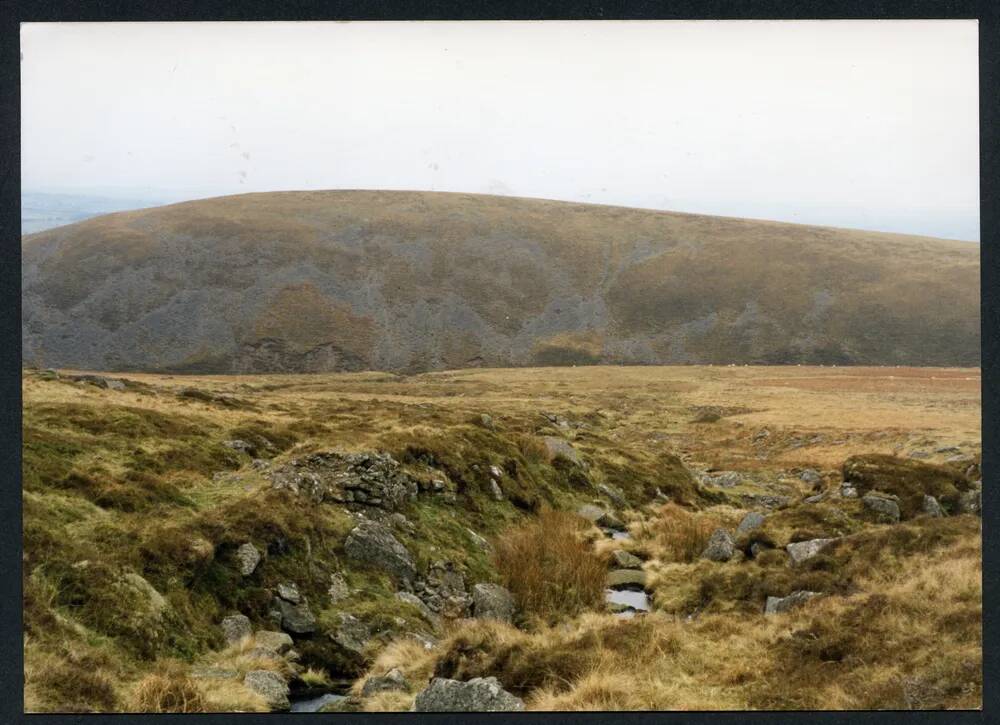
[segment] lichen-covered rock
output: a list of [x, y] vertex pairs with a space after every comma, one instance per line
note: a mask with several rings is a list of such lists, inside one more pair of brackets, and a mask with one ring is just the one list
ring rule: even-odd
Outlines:
[[293, 644], [293, 640], [291, 636], [284, 632], [268, 630], [260, 630], [254, 636], [254, 642], [257, 647], [274, 651], [279, 654], [284, 654], [292, 648]]
[[350, 589], [342, 574], [333, 572], [330, 576], [330, 584], [327, 591], [330, 598], [331, 604], [335, 604], [340, 601], [350, 596]]
[[418, 482], [406, 473], [392, 456], [386, 453], [354, 453], [320, 452], [296, 459], [273, 469], [269, 474], [272, 487], [281, 490], [288, 490], [317, 502], [331, 501], [355, 508], [372, 507], [395, 512], [418, 494]]
[[819, 593], [805, 590], [799, 590], [785, 597], [777, 597], [771, 596], [767, 597], [764, 611], [765, 615], [771, 615], [786, 612], [805, 603], [812, 598], [819, 595]]
[[244, 686], [261, 696], [273, 711], [289, 710], [290, 705], [288, 697], [289, 689], [287, 682], [277, 673], [267, 670], [254, 670], [247, 673], [244, 678]]
[[962, 493], [959, 498], [956, 509], [958, 513], [969, 514], [976, 514], [981, 515], [982, 508], [981, 499], [981, 489], [974, 489]]
[[729, 488], [734, 487], [742, 482], [743, 478], [737, 471], [724, 471], [713, 474], [705, 474], [702, 478], [703, 484], [724, 488]]
[[623, 569], [642, 569], [642, 561], [637, 557], [629, 552], [620, 549], [612, 551], [611, 556], [611, 562], [616, 568]]
[[334, 631], [330, 633], [330, 638], [345, 650], [357, 655], [362, 655], [371, 636], [371, 631], [362, 621], [352, 615], [341, 612], [338, 616], [339, 623]]
[[427, 688], [416, 696], [413, 707], [415, 712], [488, 712], [521, 711], [525, 708], [523, 701], [505, 690], [495, 677], [473, 679], [466, 682], [441, 678], [433, 678]]
[[287, 632], [300, 635], [306, 635], [315, 632], [317, 627], [317, 621], [305, 600], [296, 604], [277, 597], [274, 602], [281, 615], [281, 628]]
[[720, 528], [714, 531], [700, 556], [705, 559], [718, 562], [725, 562], [730, 560], [733, 556], [735, 552], [735, 547], [733, 539], [727, 530]]
[[805, 483], [813, 485], [820, 483], [822, 481], [822, 477], [816, 469], [811, 468], [807, 468], [800, 471], [799, 478]]
[[513, 620], [515, 609], [514, 602], [510, 592], [505, 588], [499, 585], [490, 583], [479, 583], [473, 586], [472, 595], [472, 608], [473, 616], [477, 618], [490, 618], [509, 623]]
[[741, 520], [737, 527], [736, 532], [737, 536], [748, 533], [759, 528], [764, 524], [766, 517], [762, 514], [758, 512], [748, 512]]
[[296, 584], [292, 583], [279, 583], [276, 588], [277, 595], [282, 599], [294, 604], [300, 603], [301, 597]]
[[370, 697], [375, 694], [383, 692], [396, 691], [406, 692], [409, 688], [409, 684], [405, 677], [399, 669], [393, 668], [384, 675], [370, 677], [366, 680], [361, 693], [363, 697]]
[[616, 487], [602, 483], [597, 485], [597, 491], [608, 497], [611, 501], [613, 505], [619, 508], [625, 508], [628, 504], [628, 503], [622, 491]]
[[606, 580], [606, 586], [610, 588], [629, 587], [644, 587], [647, 580], [646, 572], [642, 570], [630, 569], [619, 569], [610, 571], [607, 575]]
[[224, 617], [220, 625], [227, 644], [233, 644], [252, 634], [252, 626], [250, 620], [245, 615], [239, 614]]
[[944, 513], [938, 501], [933, 496], [925, 495], [923, 501], [923, 513], [933, 518], [943, 517]]
[[618, 531], [626, 531], [626, 526], [619, 516], [613, 512], [609, 511], [604, 511], [595, 523], [599, 526], [606, 529], [612, 529]]
[[240, 574], [244, 576], [249, 576], [255, 571], [261, 559], [261, 553], [252, 543], [246, 542], [238, 547], [236, 551], [235, 557]]
[[792, 564], [799, 564], [819, 554], [826, 545], [836, 540], [835, 538], [821, 538], [811, 540], [787, 544], [786, 549]]
[[428, 606], [425, 602], [411, 592], [397, 592], [396, 596], [399, 600], [416, 607], [424, 618], [436, 629], [440, 623], [440, 617], [433, 611]]
[[868, 492], [863, 496], [862, 501], [866, 509], [873, 513], [877, 521], [884, 523], [899, 523], [901, 514], [899, 506], [898, 499], [875, 492]]
[[577, 450], [565, 440], [555, 436], [544, 436], [542, 440], [550, 460], [561, 458], [579, 466], [583, 466], [583, 460]]
[[387, 572], [403, 582], [412, 582], [416, 577], [416, 568], [412, 557], [409, 552], [395, 537], [389, 527], [377, 522], [368, 520], [361, 523], [351, 531], [345, 542], [344, 549], [348, 558], [360, 564], [373, 567]]
[[579, 507], [576, 512], [579, 516], [591, 522], [596, 523], [606, 512], [606, 510], [598, 506], [590, 504], [586, 504]]

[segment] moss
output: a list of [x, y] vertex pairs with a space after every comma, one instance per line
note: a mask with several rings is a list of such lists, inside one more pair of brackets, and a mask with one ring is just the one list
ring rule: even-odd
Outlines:
[[906, 518], [911, 518], [922, 512], [924, 495], [934, 496], [947, 512], [953, 513], [957, 511], [961, 492], [971, 489], [971, 482], [961, 473], [951, 468], [887, 455], [874, 454], [852, 457], [846, 460], [843, 466], [844, 480], [853, 484], [862, 496], [869, 491], [876, 490], [898, 497], [901, 514]]

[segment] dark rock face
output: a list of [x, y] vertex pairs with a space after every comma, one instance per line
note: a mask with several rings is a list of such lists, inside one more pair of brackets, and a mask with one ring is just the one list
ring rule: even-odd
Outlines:
[[344, 548], [347, 556], [360, 563], [386, 571], [402, 582], [409, 583], [416, 579], [416, 568], [412, 557], [409, 552], [395, 537], [389, 527], [374, 521], [364, 521], [352, 530], [346, 539]]
[[495, 712], [524, 710], [524, 702], [519, 698], [506, 691], [495, 677], [475, 678], [466, 682], [441, 678], [434, 678], [425, 690], [419, 693], [415, 699], [413, 710], [417, 712]]
[[[328, 191], [245, 194], [108, 215], [26, 236], [22, 244], [22, 360], [39, 367], [204, 373], [314, 372], [371, 369], [409, 372], [477, 366], [600, 364], [769, 363], [978, 365], [980, 360], [979, 261], [977, 245], [894, 235], [541, 200], [425, 192]], [[760, 259], [784, 260], [771, 277], [756, 275]], [[929, 280], [918, 274], [929, 267], [941, 272]]]
[[394, 512], [418, 494], [417, 482], [401, 470], [399, 463], [387, 453], [362, 453], [342, 454], [334, 452], [322, 452], [296, 459], [271, 471], [269, 475], [273, 488], [281, 490], [289, 490], [299, 495], [307, 496], [317, 502], [329, 501], [348, 505], [354, 508], [375, 508]]

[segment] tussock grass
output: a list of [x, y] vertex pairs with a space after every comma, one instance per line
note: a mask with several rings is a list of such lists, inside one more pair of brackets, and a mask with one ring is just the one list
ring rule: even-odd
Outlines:
[[522, 613], [548, 621], [602, 607], [607, 563], [605, 558], [595, 553], [582, 536], [588, 526], [581, 518], [566, 512], [549, 510], [499, 536], [494, 543], [495, 561], [502, 583], [511, 591]]
[[177, 663], [163, 662], [154, 672], [147, 675], [136, 684], [127, 705], [128, 710], [134, 712], [167, 713], [194, 713], [207, 711], [207, 703], [201, 691], [194, 680], [187, 675], [186, 668]]

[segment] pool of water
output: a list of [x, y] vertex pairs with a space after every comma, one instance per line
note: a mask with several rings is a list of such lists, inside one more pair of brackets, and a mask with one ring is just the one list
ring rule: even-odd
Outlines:
[[630, 608], [616, 614], [619, 616], [629, 618], [633, 616], [637, 612], [646, 612], [650, 610], [649, 595], [646, 591], [627, 588], [619, 589], [605, 589], [605, 595], [606, 601], [610, 604], [623, 605]]
[[602, 527], [602, 531], [613, 540], [625, 540], [631, 538], [630, 534], [626, 531], [621, 531], [613, 529], [607, 528]]
[[325, 693], [317, 696], [309, 695], [303, 699], [298, 699], [292, 698], [290, 711], [294, 713], [299, 712], [318, 712], [321, 708], [330, 703], [339, 701], [344, 699], [345, 695], [330, 693]]

